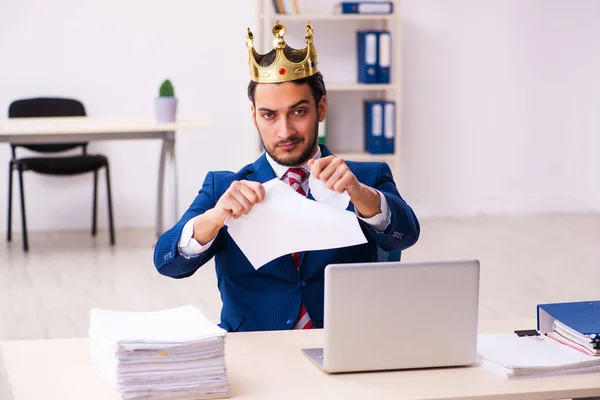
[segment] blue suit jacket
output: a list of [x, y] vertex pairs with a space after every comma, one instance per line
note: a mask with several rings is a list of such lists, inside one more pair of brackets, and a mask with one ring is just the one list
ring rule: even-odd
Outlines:
[[[386, 251], [402, 250], [414, 244], [419, 236], [420, 228], [416, 216], [408, 204], [402, 199], [395, 186], [389, 166], [385, 163], [365, 162], [347, 162], [348, 167], [362, 183], [378, 190], [384, 194], [391, 211], [391, 221], [384, 233], [378, 233], [359, 219], [369, 243], [355, 246], [328, 250], [303, 252], [298, 270], [293, 264], [291, 255], [282, 256], [255, 270], [228, 233], [227, 226], [221, 229], [211, 247], [196, 258], [187, 259], [178, 252], [178, 243], [183, 227], [192, 218], [212, 208], [234, 180], [249, 180], [263, 183], [277, 177], [263, 154], [255, 163], [248, 165], [236, 173], [227, 171], [209, 172], [197, 197], [176, 225], [161, 236], [155, 248], [154, 257], [155, 266], [161, 274], [175, 278], [184, 278], [189, 276], [214, 256], [219, 288], [223, 304], [220, 326], [229, 331], [274, 330], [291, 329], [294, 324], [303, 300], [315, 327], [323, 327], [324, 287], [324, 268], [331, 263], [351, 263], [376, 261], [377, 245]], [[322, 157], [332, 154], [326, 147], [322, 145]], [[351, 202], [347, 210], [355, 211]], [[313, 199], [309, 191], [308, 198]]]

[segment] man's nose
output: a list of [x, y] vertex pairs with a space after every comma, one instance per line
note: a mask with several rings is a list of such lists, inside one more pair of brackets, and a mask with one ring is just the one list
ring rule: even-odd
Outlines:
[[280, 123], [278, 135], [280, 139], [284, 140], [292, 136], [296, 133], [290, 119], [291, 118], [285, 117], [281, 118]]

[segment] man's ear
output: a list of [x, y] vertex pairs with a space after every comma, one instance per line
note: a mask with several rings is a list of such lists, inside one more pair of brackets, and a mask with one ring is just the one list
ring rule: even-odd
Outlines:
[[251, 110], [252, 120], [255, 126], [256, 127], [257, 127], [256, 123], [255, 108], [254, 104], [251, 104]]
[[319, 102], [318, 107], [319, 122], [323, 122], [326, 116], [327, 104], [327, 100], [326, 96], [322, 96]]

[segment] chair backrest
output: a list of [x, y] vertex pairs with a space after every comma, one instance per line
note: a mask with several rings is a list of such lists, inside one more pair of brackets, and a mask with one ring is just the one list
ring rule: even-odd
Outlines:
[[[31, 98], [16, 100], [9, 105], [8, 118], [22, 118], [53, 117], [86, 116], [86, 112], [82, 103], [74, 99], [62, 98]], [[87, 143], [63, 143], [59, 144], [10, 144], [13, 148], [13, 155], [16, 146], [24, 147], [33, 151], [46, 153], [61, 152], [77, 147], [83, 147], [84, 154]]]
[[395, 251], [389, 252], [385, 251], [379, 247], [377, 247], [377, 262], [382, 262], [401, 261], [401, 251]]

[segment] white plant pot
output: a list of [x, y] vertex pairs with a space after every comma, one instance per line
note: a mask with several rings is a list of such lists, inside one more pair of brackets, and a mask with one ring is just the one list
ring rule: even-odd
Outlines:
[[156, 118], [158, 122], [173, 122], [176, 120], [177, 110], [177, 98], [171, 97], [157, 97], [155, 100], [155, 112]]

